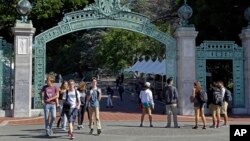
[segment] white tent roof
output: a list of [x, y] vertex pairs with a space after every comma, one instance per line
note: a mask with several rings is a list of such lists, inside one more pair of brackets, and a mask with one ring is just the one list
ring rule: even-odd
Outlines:
[[124, 70], [125, 71], [133, 71], [133, 72], [137, 71], [143, 73], [150, 74], [154, 74], [165, 75], [166, 73], [166, 61], [165, 59], [160, 62], [157, 58], [156, 61], [152, 61], [152, 59], [151, 59], [147, 61], [144, 60], [140, 62], [141, 61], [138, 61], [131, 67]]
[[165, 75], [166, 75], [166, 59], [165, 59], [161, 61], [159, 65], [154, 68], [153, 68], [152, 72], [154, 72], [154, 74]]

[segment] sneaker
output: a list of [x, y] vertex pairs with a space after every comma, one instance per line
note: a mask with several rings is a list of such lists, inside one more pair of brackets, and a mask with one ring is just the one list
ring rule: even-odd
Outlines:
[[70, 135], [70, 139], [74, 139], [74, 136], [72, 132]]
[[220, 127], [228, 127], [228, 125], [226, 124], [224, 124]]
[[47, 137], [48, 135], [49, 137], [49, 129], [46, 129], [45, 133]]
[[216, 128], [216, 126], [214, 125], [212, 125], [208, 127], [212, 128]]
[[100, 135], [101, 133], [101, 129], [97, 129], [97, 134]]
[[195, 126], [191, 129], [197, 129], [198, 127], [199, 126]]
[[81, 129], [81, 125], [78, 125], [77, 128], [79, 131]]
[[93, 129], [91, 129], [89, 133], [89, 134], [93, 134]]
[[47, 129], [47, 134], [48, 136], [52, 136], [53, 134], [53, 130], [51, 129]]

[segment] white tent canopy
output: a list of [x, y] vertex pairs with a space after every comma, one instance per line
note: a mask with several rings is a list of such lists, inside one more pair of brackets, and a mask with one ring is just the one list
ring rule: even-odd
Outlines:
[[141, 61], [138, 60], [133, 66], [126, 69], [123, 70], [129, 72], [131, 71], [133, 72], [137, 71], [141, 73], [150, 74], [154, 74], [165, 75], [166, 73], [166, 59], [165, 59], [160, 62], [157, 57], [157, 59], [154, 61], [151, 59], [150, 58], [147, 62], [145, 59]]

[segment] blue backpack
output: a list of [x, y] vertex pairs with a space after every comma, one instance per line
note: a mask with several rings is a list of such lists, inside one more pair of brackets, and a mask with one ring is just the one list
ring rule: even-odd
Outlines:
[[92, 107], [98, 107], [99, 105], [99, 100], [98, 99], [99, 95], [99, 91], [97, 90], [93, 90], [92, 95], [91, 93], [91, 97], [89, 101], [89, 106]]
[[230, 91], [227, 89], [225, 89], [224, 101], [229, 102], [233, 101], [232, 100], [232, 95], [231, 91]]

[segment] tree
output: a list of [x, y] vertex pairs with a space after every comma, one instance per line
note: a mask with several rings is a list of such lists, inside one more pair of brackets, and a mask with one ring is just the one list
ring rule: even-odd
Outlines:
[[241, 42], [238, 35], [241, 31], [244, 26], [247, 26], [247, 22], [244, 18], [243, 14], [245, 9], [250, 6], [250, 1], [246, 0], [220, 0], [215, 2], [210, 0], [189, 0], [188, 3], [193, 9], [194, 13], [192, 18], [191, 21], [196, 27], [199, 32], [197, 39], [198, 44], [199, 44], [204, 40], [230, 40], [235, 41], [239, 44], [241, 44]]
[[[29, 19], [33, 21], [33, 25], [36, 29], [36, 35], [52, 27], [58, 23], [66, 12], [70, 12], [75, 10], [79, 10], [86, 6], [87, 2], [91, 2], [94, 0], [30, 0], [33, 6], [32, 10], [29, 16]], [[15, 21], [18, 18], [20, 18], [16, 10], [16, 4], [17, 4], [19, 0], [3, 0], [1, 1], [0, 2], [0, 36], [2, 36], [9, 42], [13, 42], [13, 36], [11, 31], [11, 27], [14, 27]]]

